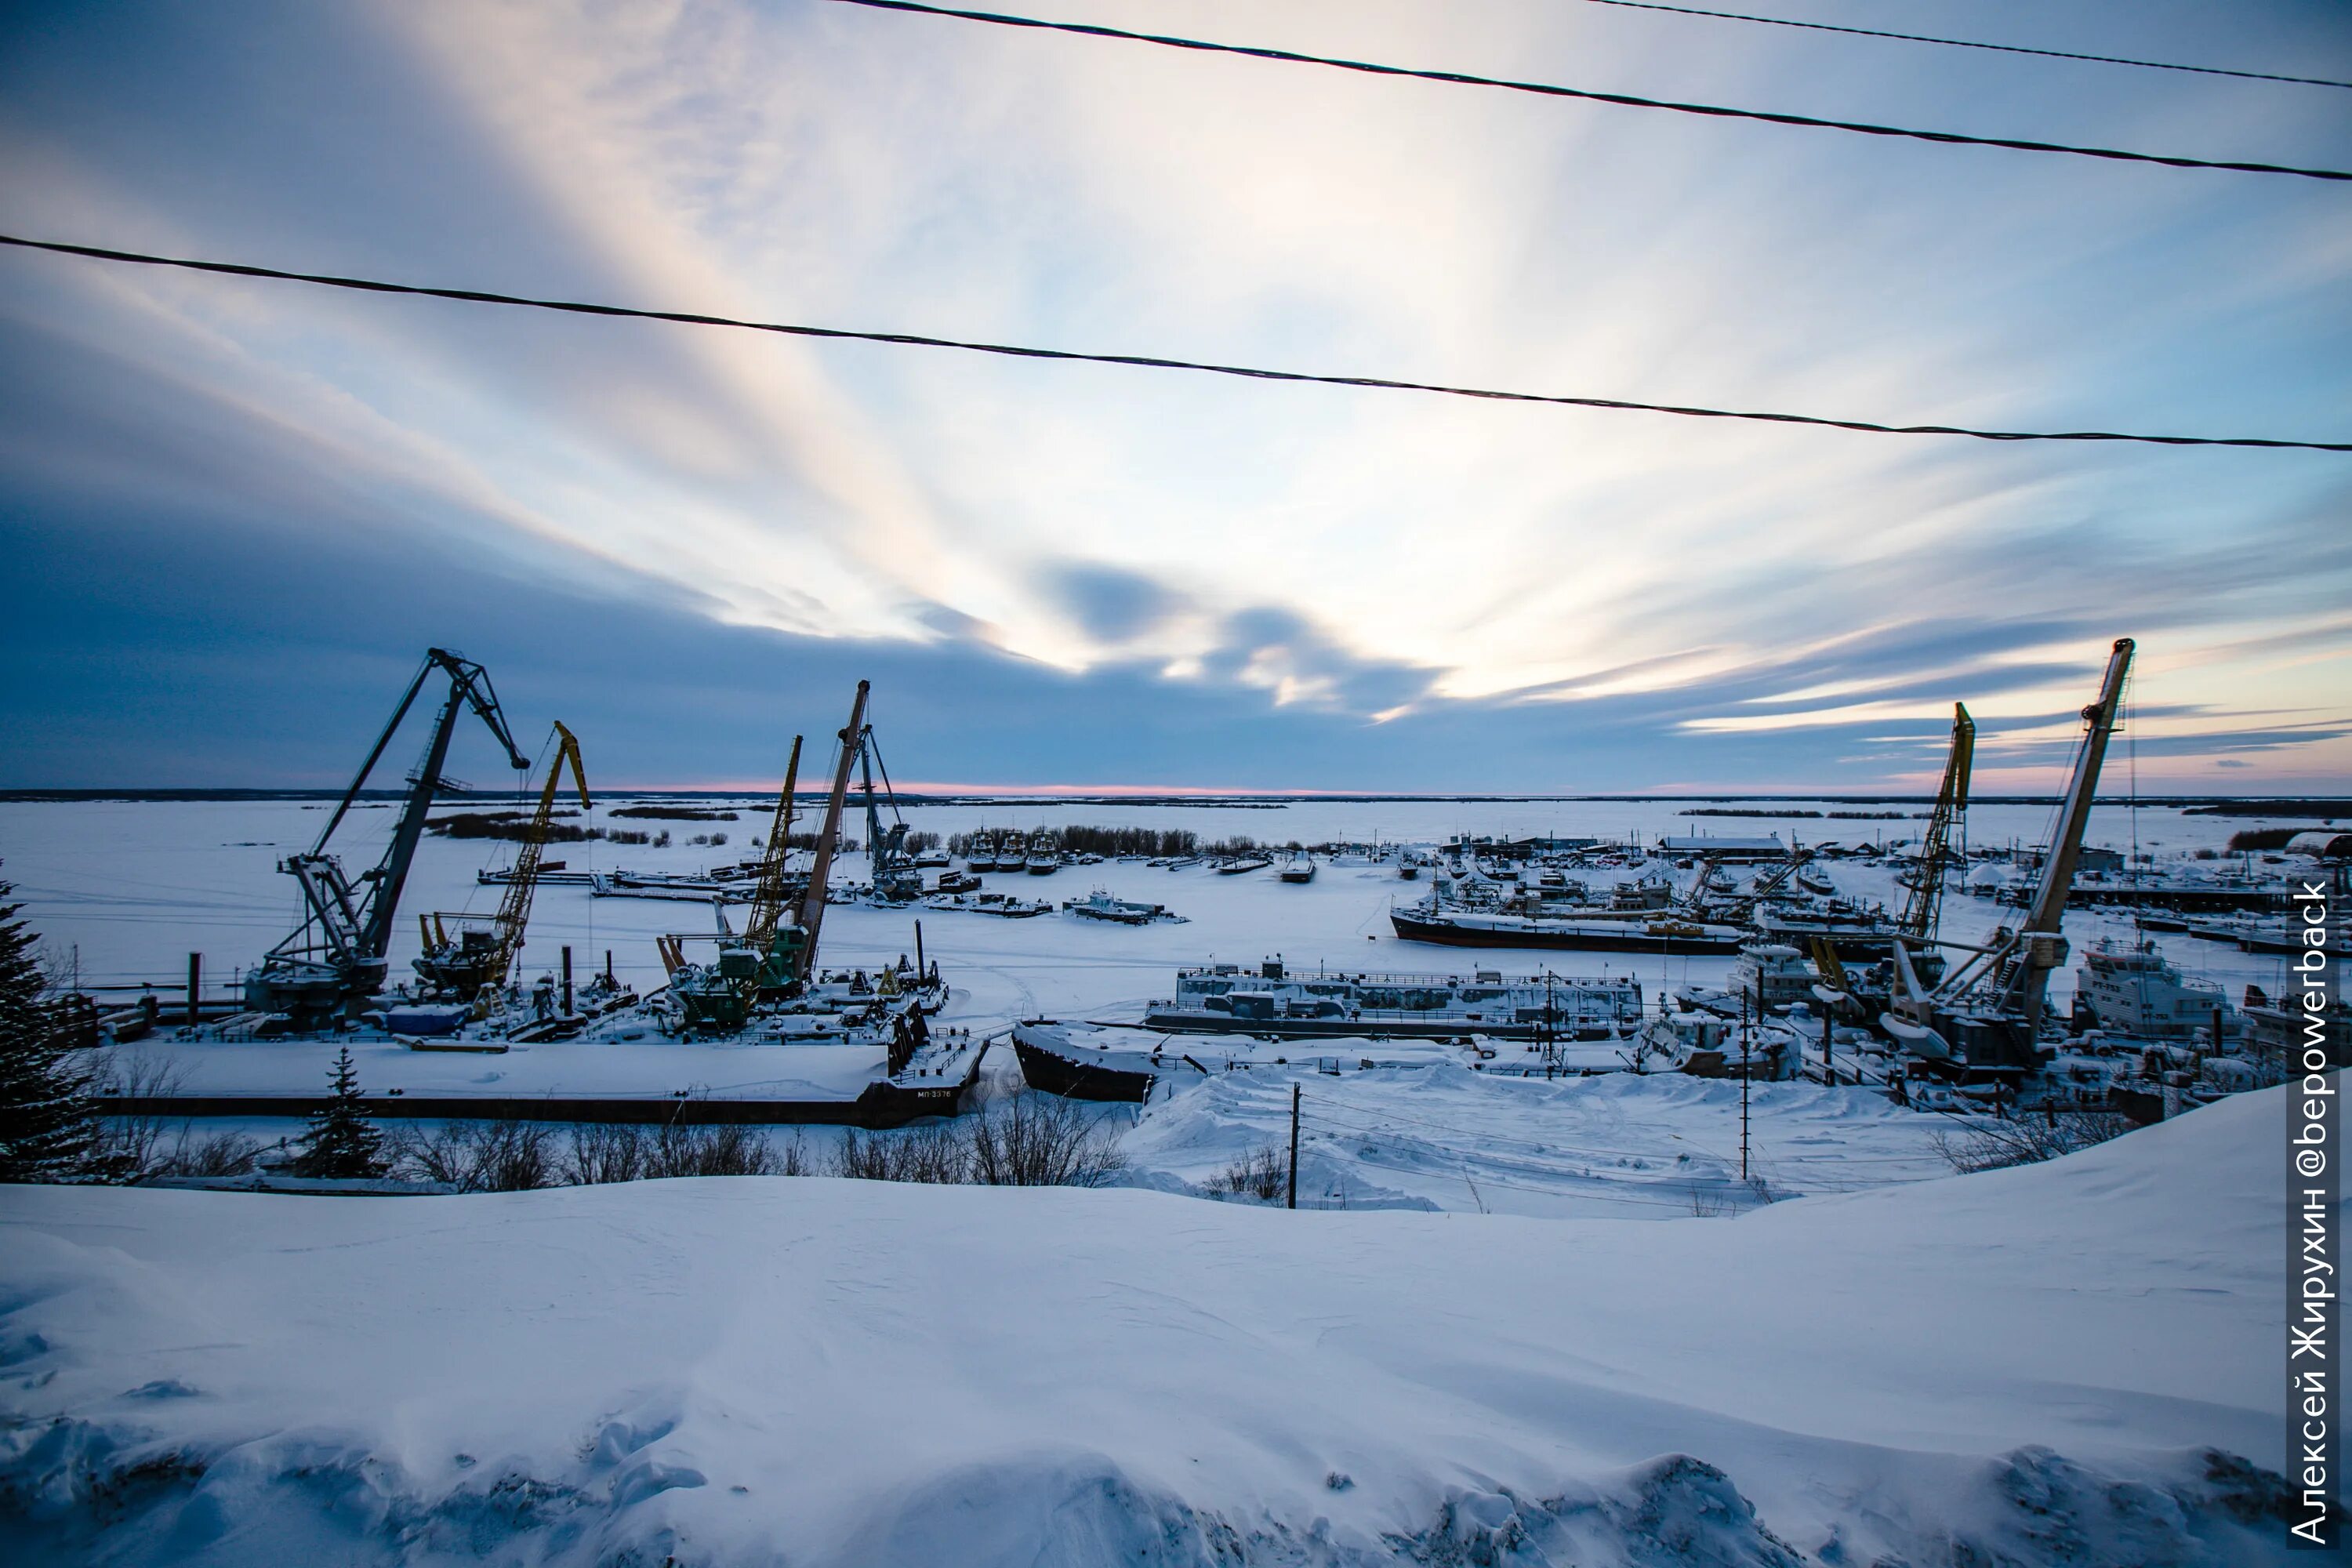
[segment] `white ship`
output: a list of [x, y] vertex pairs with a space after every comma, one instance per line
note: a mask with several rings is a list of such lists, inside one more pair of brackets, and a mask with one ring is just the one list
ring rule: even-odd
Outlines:
[[2222, 989], [2208, 982], [2186, 980], [2151, 942], [2120, 942], [2106, 938], [2089, 947], [2076, 973], [2074, 1009], [2077, 1020], [2092, 1022], [2101, 1028], [2148, 1040], [2184, 1039], [2218, 1027], [2225, 1037], [2236, 1023]]

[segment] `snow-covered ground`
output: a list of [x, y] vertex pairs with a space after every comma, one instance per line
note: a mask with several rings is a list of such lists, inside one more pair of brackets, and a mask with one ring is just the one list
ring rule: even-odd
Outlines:
[[[1292, 1083], [1301, 1086], [1300, 1205], [1309, 1207], [1421, 1209], [1545, 1216], [1659, 1219], [1738, 1212], [1771, 1199], [1928, 1179], [1951, 1173], [1936, 1139], [1958, 1129], [1952, 1119], [1897, 1108], [1874, 1091], [1801, 1083], [1757, 1084], [1750, 1092], [1749, 1185], [1739, 1182], [1740, 1090], [1737, 1083], [1666, 1075], [1521, 1079], [1454, 1066], [1326, 1075], [1287, 1068], [1222, 1075], [1155, 1101], [1120, 1138], [1131, 1165], [1121, 1180], [1172, 1191], [1214, 1192], [1218, 1177], [1255, 1147], [1286, 1152]], [[1109, 1112], [1114, 1126], [1131, 1113]]]
[[[1776, 1204], [1731, 1219], [1655, 1226], [1482, 1215], [1265, 1210], [1138, 1192], [915, 1187], [799, 1178], [687, 1181], [478, 1197], [320, 1199], [140, 1189], [6, 1189], [0, 1254], [0, 1546], [14, 1562], [677, 1563], [906, 1565], [2060, 1563], [2114, 1566], [2284, 1562], [2273, 1472], [2283, 1464], [2281, 1090], [2242, 1096], [2050, 1165]], [[1604, 1097], [1561, 1110], [1580, 1137], [1622, 1141]]]

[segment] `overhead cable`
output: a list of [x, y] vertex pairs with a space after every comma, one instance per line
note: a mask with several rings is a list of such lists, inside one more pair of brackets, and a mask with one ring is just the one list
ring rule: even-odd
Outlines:
[[2352, 172], [2245, 161], [2213, 160], [2021, 139], [1983, 136], [1677, 100], [1457, 72], [1389, 65], [1265, 47], [1236, 45], [1113, 27], [921, 4], [914, 0], [834, 0], [839, 4], [1009, 26], [1150, 44], [1182, 50], [1240, 56], [1277, 62], [1313, 65], [1368, 74], [1486, 88], [1621, 106], [1946, 144], [1977, 146], [2176, 167], [2290, 176], [2334, 182], [2352, 182]]
[[1586, 0], [1598, 5], [1837, 34], [2059, 59], [2302, 85], [2352, 89], [2352, 81], [2240, 69], [1920, 35], [1662, 4], [1653, 0]]
[[1895, 424], [1800, 414], [1665, 404], [1627, 399], [1489, 389], [1393, 378], [1298, 372], [1168, 357], [1073, 351], [915, 334], [747, 320], [698, 312], [671, 311], [296, 271], [247, 264], [177, 258], [0, 234], [0, 246], [110, 261], [381, 294], [419, 297], [593, 316], [742, 330], [814, 340], [847, 341], [950, 350], [1021, 359], [1191, 372], [1261, 381], [1411, 392], [1499, 402], [1559, 405], [1838, 429], [1868, 434], [1957, 437], [1996, 442], [2124, 443], [2165, 446], [2352, 451], [2352, 441], [2133, 433], [2103, 430], [2024, 431], [1924, 424]]

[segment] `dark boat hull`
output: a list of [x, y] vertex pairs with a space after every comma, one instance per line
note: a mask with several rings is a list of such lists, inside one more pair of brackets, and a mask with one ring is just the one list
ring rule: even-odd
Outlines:
[[1096, 1101], [1139, 1103], [1147, 1100], [1157, 1078], [1154, 1073], [1115, 1068], [1085, 1059], [1083, 1054], [1068, 1054], [1050, 1049], [1016, 1030], [1012, 1040], [1025, 1079], [1032, 1088], [1066, 1098]]
[[1514, 926], [1496, 928], [1457, 926], [1392, 910], [1390, 917], [1396, 934], [1402, 939], [1452, 946], [1527, 948], [1675, 954], [1736, 954], [1746, 937], [1738, 933], [1659, 934], [1629, 921], [1617, 929], [1612, 922], [1594, 922], [1571, 926]]
[[[1606, 1025], [1570, 1020], [1549, 1022], [1454, 1016], [1416, 1019], [1391, 1016], [1315, 1018], [1277, 1017], [1247, 1019], [1205, 1011], [1155, 1009], [1146, 1012], [1143, 1027], [1174, 1033], [1206, 1035], [1243, 1034], [1272, 1039], [1360, 1038], [1410, 1038], [1451, 1039], [1478, 1035], [1510, 1040], [1598, 1040], [1611, 1037]], [[1638, 1008], [1622, 1022], [1639, 1024]]]

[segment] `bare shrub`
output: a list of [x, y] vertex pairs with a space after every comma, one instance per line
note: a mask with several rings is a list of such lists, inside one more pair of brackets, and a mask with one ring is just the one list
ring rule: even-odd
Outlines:
[[2130, 1119], [2112, 1111], [2066, 1110], [2036, 1115], [2023, 1114], [2012, 1120], [1976, 1121], [1958, 1133], [1938, 1131], [1931, 1136], [1931, 1144], [1956, 1172], [1969, 1173], [2048, 1161], [2110, 1140], [2132, 1129]]
[[669, 1123], [656, 1129], [648, 1143], [646, 1175], [650, 1179], [697, 1176], [735, 1176], [781, 1173], [775, 1150], [758, 1129], [740, 1124], [687, 1125]]
[[656, 1127], [624, 1124], [588, 1124], [572, 1128], [568, 1157], [560, 1165], [561, 1179], [573, 1184], [595, 1184], [638, 1180], [700, 1176], [810, 1174], [806, 1147], [798, 1134], [780, 1151], [760, 1129], [743, 1125], [690, 1125], [672, 1123]]
[[1212, 1190], [1271, 1202], [1284, 1195], [1286, 1187], [1287, 1167], [1284, 1155], [1271, 1145], [1261, 1145], [1245, 1152], [1208, 1183]]
[[233, 1131], [218, 1131], [197, 1136], [190, 1125], [183, 1124], [171, 1152], [160, 1162], [152, 1174], [158, 1176], [208, 1178], [239, 1176], [254, 1173], [262, 1146], [257, 1140]]
[[531, 1190], [559, 1184], [560, 1174], [553, 1144], [555, 1129], [548, 1123], [508, 1120], [452, 1121], [433, 1132], [410, 1123], [396, 1130], [387, 1139], [396, 1172], [443, 1184], [466, 1193]]
[[[152, 1112], [99, 1117], [88, 1160], [88, 1171], [99, 1180], [133, 1184], [173, 1173], [165, 1169], [173, 1155], [165, 1142], [177, 1121], [178, 1142], [184, 1145], [191, 1132], [187, 1121]], [[184, 1091], [186, 1075], [183, 1067], [154, 1056], [110, 1050], [99, 1054], [88, 1085], [90, 1096], [106, 1099], [147, 1100], [174, 1098]]]
[[982, 1184], [1097, 1186], [1127, 1165], [1113, 1134], [1100, 1126], [1078, 1103], [1057, 1097], [1024, 1094], [1003, 1102], [971, 1122], [968, 1131], [971, 1180]]
[[849, 1131], [835, 1152], [830, 1174], [857, 1179], [937, 1184], [958, 1184], [972, 1180], [970, 1139], [962, 1131], [940, 1124], [887, 1133]]
[[572, 1127], [568, 1154], [562, 1165], [562, 1175], [566, 1184], [598, 1184], [643, 1179], [646, 1172], [646, 1141], [643, 1128], [630, 1124], [593, 1123]]

